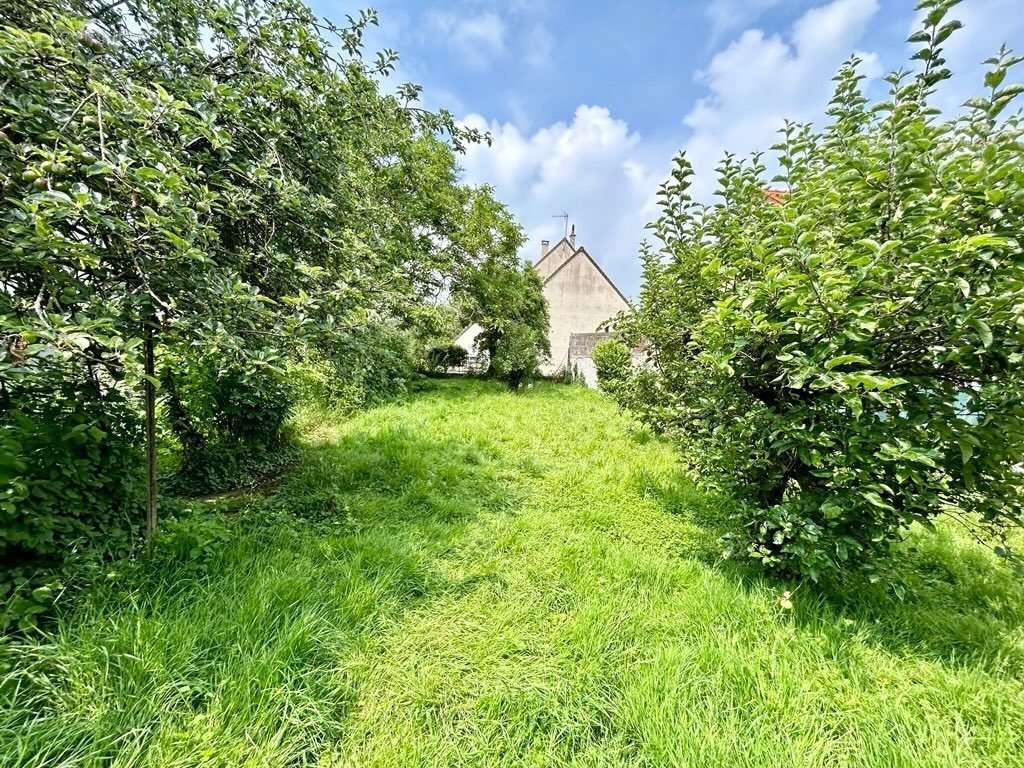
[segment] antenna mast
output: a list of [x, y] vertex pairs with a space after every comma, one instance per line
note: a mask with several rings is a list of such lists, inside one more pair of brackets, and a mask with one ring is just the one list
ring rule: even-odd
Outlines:
[[564, 238], [568, 238], [569, 230], [569, 216], [567, 212], [563, 212], [565, 213], [552, 216], [552, 218], [558, 218], [563, 219], [564, 223]]

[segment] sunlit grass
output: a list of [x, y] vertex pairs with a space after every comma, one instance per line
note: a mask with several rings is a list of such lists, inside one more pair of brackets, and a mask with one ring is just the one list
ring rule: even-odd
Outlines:
[[227, 540], [200, 552], [166, 543], [150, 561], [116, 575], [59, 625], [51, 638], [18, 646], [2, 690], [0, 765], [664, 766], [1015, 766], [1024, 763], [1024, 591], [1008, 571], [950, 532], [917, 534], [897, 561], [906, 598], [858, 586], [831, 594], [800, 586], [789, 610], [778, 600], [785, 586], [716, 559], [716, 516], [724, 501], [704, 495], [679, 473], [672, 449], [631, 426], [600, 395], [577, 388], [543, 385], [518, 396], [488, 383], [446, 381], [407, 401], [346, 420], [305, 412], [299, 421], [311, 444], [304, 459], [272, 498], [226, 518]]

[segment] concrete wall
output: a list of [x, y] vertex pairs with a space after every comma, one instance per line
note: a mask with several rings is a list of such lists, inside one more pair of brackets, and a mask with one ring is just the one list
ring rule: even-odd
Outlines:
[[580, 249], [571, 257], [556, 272], [552, 272], [544, 286], [544, 294], [549, 306], [551, 355], [550, 362], [542, 367], [542, 372], [549, 375], [555, 373], [567, 363], [570, 334], [596, 332], [601, 324], [628, 308], [628, 304], [608, 281], [584, 250]]
[[613, 338], [613, 334], [606, 332], [598, 333], [573, 333], [570, 337], [568, 352], [568, 365], [574, 367], [576, 371], [582, 378], [585, 385], [591, 388], [596, 388], [598, 384], [596, 366], [592, 356], [593, 350], [597, 343]]
[[573, 365], [587, 387], [593, 389], [598, 388], [598, 379], [596, 365], [590, 356], [577, 358], [573, 360]]

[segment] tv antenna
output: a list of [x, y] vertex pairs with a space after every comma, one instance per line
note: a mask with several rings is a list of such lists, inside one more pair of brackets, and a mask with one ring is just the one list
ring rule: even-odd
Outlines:
[[569, 216], [567, 212], [563, 212], [565, 213], [552, 216], [552, 218], [558, 218], [563, 219], [564, 223], [564, 237], [568, 239], [569, 229]]

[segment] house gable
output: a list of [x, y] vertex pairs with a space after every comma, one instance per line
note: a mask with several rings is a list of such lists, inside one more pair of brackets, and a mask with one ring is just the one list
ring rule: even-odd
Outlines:
[[[570, 348], [573, 339], [588, 338], [595, 334], [601, 334], [604, 325], [622, 312], [629, 312], [632, 306], [600, 266], [583, 247], [576, 248], [572, 239], [564, 238], [553, 247], [547, 250], [533, 266], [541, 277], [543, 294], [548, 307], [550, 324], [549, 333], [551, 358], [540, 367], [543, 374], [555, 374], [570, 361]], [[473, 323], [461, 333], [455, 342], [474, 355], [479, 353], [475, 341], [482, 328]]]
[[545, 253], [533, 266], [540, 275], [543, 281], [549, 277], [575, 255], [576, 249], [567, 238], [563, 238]]
[[549, 307], [551, 355], [549, 372], [557, 371], [567, 362], [571, 334], [597, 332], [601, 326], [620, 312], [630, 310], [630, 304], [586, 250], [581, 247], [548, 276], [544, 283], [544, 294]]
[[614, 291], [625, 305], [624, 310], [632, 307], [629, 301], [621, 292], [596, 261], [590, 255], [582, 246], [574, 252], [571, 257], [564, 262], [545, 279], [545, 283], [555, 277], [557, 273], [579, 255], [582, 255], [598, 273], [609, 288]]

